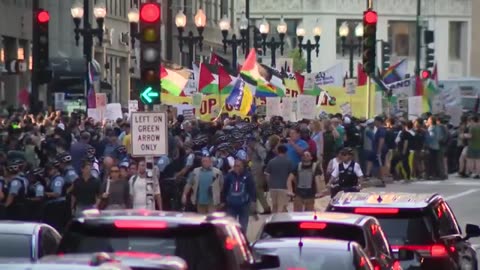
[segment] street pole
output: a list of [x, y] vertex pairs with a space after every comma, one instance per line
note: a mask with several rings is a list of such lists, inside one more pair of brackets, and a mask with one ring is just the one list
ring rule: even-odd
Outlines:
[[250, 50], [250, 27], [251, 29], [250, 22], [250, 0], [246, 0], [245, 13], [245, 15], [248, 21], [248, 25], [246, 35], [246, 50], [247, 48], [245, 55], [245, 59], [247, 58]]
[[83, 28], [85, 29], [85, 33], [83, 36], [83, 47], [85, 59], [85, 69], [84, 95], [86, 107], [87, 111], [89, 106], [88, 101], [88, 93], [91, 86], [90, 83], [90, 76], [89, 71], [92, 60], [93, 40], [93, 34], [91, 33], [90, 16], [90, 0], [84, 0], [84, 9]]
[[355, 47], [353, 43], [349, 45], [349, 72], [350, 78], [353, 78], [354, 76], [354, 53]]
[[420, 24], [421, 10], [421, 0], [417, 0], [417, 6], [416, 25], [416, 58], [415, 71], [415, 75], [418, 76], [420, 75], [420, 68], [421, 48], [421, 32], [422, 28]]
[[[32, 47], [32, 60], [33, 62], [31, 76], [31, 83], [30, 104], [30, 109], [31, 113], [36, 114], [40, 108], [37, 106], [39, 98], [39, 87], [37, 65], [38, 61], [36, 60], [38, 57], [38, 48], [39, 44], [32, 42], [33, 46]], [[39, 0], [34, 0], [32, 7], [32, 15], [36, 13], [39, 8]], [[32, 35], [32, 40], [34, 41], [39, 40], [35, 37], [40, 33], [34, 31]], [[36, 24], [35, 18], [32, 23]], [[34, 24], [32, 29], [35, 29]]]

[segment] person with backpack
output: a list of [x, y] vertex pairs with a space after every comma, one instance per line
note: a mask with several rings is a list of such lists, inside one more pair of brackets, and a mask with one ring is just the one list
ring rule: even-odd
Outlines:
[[238, 220], [245, 234], [247, 231], [249, 217], [251, 210], [256, 210], [256, 186], [252, 176], [245, 168], [245, 164], [242, 160], [236, 159], [234, 165], [234, 169], [225, 176], [222, 197], [227, 214]]
[[326, 195], [326, 186], [322, 171], [321, 164], [313, 161], [313, 157], [310, 151], [305, 151], [302, 157], [302, 161], [299, 163], [296, 171], [291, 173], [288, 179], [288, 185], [289, 195], [294, 198], [293, 208], [295, 212], [314, 211], [315, 198], [320, 198]]

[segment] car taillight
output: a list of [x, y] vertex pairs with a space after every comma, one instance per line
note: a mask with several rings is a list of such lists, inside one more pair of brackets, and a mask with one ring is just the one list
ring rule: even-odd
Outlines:
[[[392, 246], [392, 249], [397, 250], [401, 248], [413, 251], [417, 251], [423, 256], [440, 257], [444, 257], [449, 255], [449, 253], [447, 247], [443, 245], [439, 244], [433, 244], [435, 245], [427, 246], [418, 246], [414, 245], [398, 246]], [[451, 247], [449, 251], [454, 252], [455, 251], [455, 247]]]
[[399, 261], [396, 261], [393, 263], [392, 270], [402, 270], [402, 269], [401, 265]]
[[327, 225], [326, 223], [312, 222], [303, 222], [299, 224], [299, 228], [302, 229], [315, 229], [320, 230], [325, 229]]
[[230, 237], [227, 237], [225, 240], [225, 249], [230, 251], [234, 249], [238, 244], [238, 242], [234, 239]]
[[165, 222], [159, 221], [139, 220], [116, 220], [115, 222], [114, 220], [114, 225], [116, 228], [125, 229], [163, 229], [167, 228], [167, 223]]
[[371, 215], [372, 214], [397, 214], [399, 213], [399, 209], [397, 208], [355, 208], [354, 211], [354, 213], [359, 214]]
[[376, 260], [373, 260], [371, 261], [373, 266], [374, 266], [374, 270], [381, 270], [381, 266], [380, 265]]

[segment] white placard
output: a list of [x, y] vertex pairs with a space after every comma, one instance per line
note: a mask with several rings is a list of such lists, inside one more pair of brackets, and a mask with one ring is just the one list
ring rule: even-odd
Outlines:
[[267, 97], [266, 100], [266, 119], [270, 119], [275, 116], [280, 116], [282, 115], [281, 100], [279, 97]]
[[65, 93], [63, 92], [60, 93], [56, 92], [54, 97], [55, 109], [55, 110], [62, 111], [64, 110], [65, 106], [64, 107], [65, 99]]
[[129, 100], [128, 105], [128, 109], [129, 117], [131, 117], [131, 115], [133, 112], [137, 112], [139, 107], [138, 105], [138, 101], [136, 100]]
[[111, 103], [106, 105], [105, 113], [104, 115], [104, 119], [108, 120], [115, 121], [120, 118], [121, 120], [123, 117], [121, 106], [121, 104], [119, 103]]
[[408, 97], [408, 119], [410, 120], [414, 120], [421, 116], [423, 112], [422, 99], [424, 97], [420, 96], [411, 96], [413, 97]]
[[316, 74], [312, 73], [309, 73], [304, 75], [305, 79], [304, 84], [304, 90], [310, 90], [315, 88], [315, 78]]
[[105, 93], [96, 93], [96, 108], [101, 110], [105, 110], [106, 109], [107, 101], [107, 97]]
[[293, 121], [292, 117], [293, 105], [293, 98], [288, 97], [284, 98], [286, 97], [282, 98], [281, 115], [285, 121]]
[[383, 112], [383, 96], [381, 92], [375, 92], [375, 115], [377, 116], [382, 114]]
[[297, 119], [308, 119], [310, 120], [315, 119], [316, 113], [316, 99], [311, 96], [307, 95], [298, 95], [297, 98]]
[[346, 93], [349, 95], [355, 95], [356, 91], [357, 83], [357, 79], [355, 78], [351, 78], [353, 79], [346, 79], [345, 82]]
[[340, 105], [340, 108], [342, 112], [342, 115], [347, 115], [352, 116], [352, 111], [351, 104], [348, 102], [345, 103]]
[[100, 122], [102, 121], [102, 117], [98, 109], [94, 108], [89, 108], [87, 111], [87, 116], [92, 118], [96, 122]]
[[132, 144], [132, 156], [156, 156], [165, 155], [168, 153], [167, 114], [159, 112], [136, 112], [132, 113], [131, 122]]
[[195, 120], [195, 116], [194, 109], [186, 109], [181, 112], [184, 117], [185, 120]]

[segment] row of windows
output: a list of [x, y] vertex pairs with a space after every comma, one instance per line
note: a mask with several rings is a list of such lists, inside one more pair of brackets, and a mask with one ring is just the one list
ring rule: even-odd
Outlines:
[[1, 4], [2, 3], [6, 5], [14, 5], [18, 7], [27, 8], [32, 7], [32, 0], [1, 0]]

